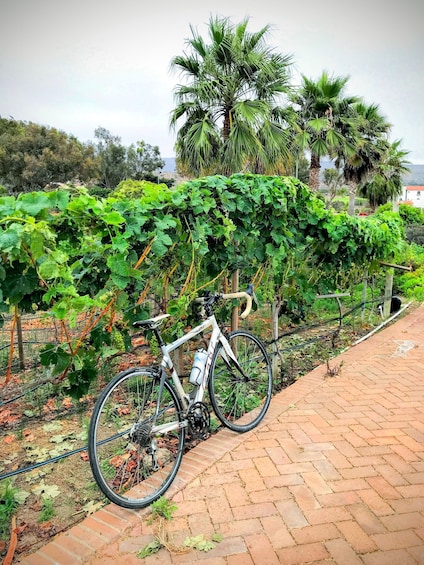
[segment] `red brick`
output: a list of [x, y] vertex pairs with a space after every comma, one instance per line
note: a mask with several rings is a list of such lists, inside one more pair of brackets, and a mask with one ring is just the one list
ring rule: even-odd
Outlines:
[[240, 478], [247, 492], [258, 490], [263, 490], [265, 487], [264, 483], [257, 469], [241, 469], [239, 473]]
[[254, 505], [250, 504], [243, 507], [238, 507], [233, 509], [234, 520], [260, 517], [273, 515], [277, 513], [276, 508], [274, 504], [269, 502], [255, 504]]
[[84, 539], [77, 539], [73, 534], [73, 529], [63, 533], [57, 540], [63, 548], [67, 550], [71, 553], [75, 555], [82, 556], [86, 556], [91, 554], [95, 551], [91, 546], [86, 543]]
[[253, 519], [245, 519], [226, 522], [219, 525], [219, 530], [224, 537], [233, 537], [244, 536], [258, 533], [262, 532], [263, 528], [262, 524], [259, 518], [255, 518]]
[[262, 478], [267, 477], [276, 476], [280, 475], [275, 465], [270, 457], [255, 457], [253, 461], [259, 473]]
[[281, 516], [269, 516], [261, 518], [261, 522], [263, 526], [263, 530], [271, 542], [274, 549], [277, 549], [289, 546], [296, 544], [295, 543], [294, 539], [285, 524]]
[[337, 526], [344, 538], [355, 551], [360, 554], [371, 552], [378, 548], [370, 536], [354, 521], [337, 522]]
[[[409, 484], [405, 478], [405, 474], [400, 472], [391, 465], [380, 465], [376, 466], [376, 470], [379, 476], [383, 477], [391, 486], [396, 487], [400, 485], [404, 485]], [[408, 466], [409, 473], [412, 469]]]
[[249, 554], [246, 551], [246, 553], [235, 555], [228, 556], [226, 561], [228, 565], [254, 565], [254, 563]]
[[416, 512], [409, 513], [397, 514], [389, 516], [381, 516], [381, 521], [389, 531], [413, 530], [417, 531], [424, 528], [424, 517], [422, 513]]
[[336, 481], [331, 481], [330, 486], [334, 492], [357, 491], [365, 489], [369, 486], [365, 479], [361, 478], [354, 479], [344, 479]]
[[[278, 563], [286, 565], [296, 565], [303, 563], [315, 562], [319, 560], [326, 560], [330, 556], [324, 544], [320, 543], [313, 544], [309, 544], [287, 548], [277, 550], [277, 554], [280, 561]], [[258, 561], [258, 565], [265, 563], [264, 561]]]
[[310, 489], [315, 495], [319, 495], [331, 493], [333, 492], [327, 482], [322, 477], [320, 473], [316, 472], [307, 472], [302, 474], [303, 479]]
[[399, 491], [387, 482], [384, 478], [380, 476], [374, 477], [368, 477], [367, 481], [372, 488], [385, 500], [396, 499], [401, 498], [401, 495]]
[[290, 532], [293, 537], [298, 545], [308, 544], [312, 543], [319, 542], [340, 537], [340, 533], [334, 524], [327, 524], [323, 525], [309, 526], [303, 528], [297, 529], [292, 529]]
[[60, 565], [74, 565], [82, 562], [82, 556], [72, 553], [67, 550], [58, 541], [54, 541], [49, 543], [42, 548], [41, 553], [45, 555], [52, 560], [53, 563], [60, 563]]
[[22, 557], [19, 561], [19, 565], [53, 565], [54, 563], [48, 556], [43, 553], [42, 548], [40, 550], [33, 554]]
[[393, 507], [386, 503], [382, 497], [375, 491], [371, 489], [366, 489], [358, 491], [359, 495], [364, 502], [370, 509], [372, 512], [378, 516], [382, 516], [392, 514], [394, 513]]
[[406, 531], [396, 532], [391, 532], [384, 534], [374, 534], [372, 537], [379, 549], [384, 550], [384, 551], [396, 549], [404, 549], [416, 546], [421, 545], [421, 540], [411, 529]]
[[[340, 473], [344, 479], [349, 479], [366, 478], [376, 476], [377, 472], [373, 466], [356, 466], [352, 468], [340, 469]], [[349, 460], [352, 462], [352, 459]]]
[[419, 559], [415, 560], [411, 554], [412, 552], [401, 549], [400, 550], [384, 551], [376, 551], [371, 554], [366, 556], [366, 565], [386, 565], [391, 564], [396, 565], [400, 564], [405, 565], [417, 565], [417, 563], [420, 563]]
[[305, 516], [296, 503], [292, 500], [283, 500], [285, 501], [276, 502], [275, 504], [285, 523], [289, 528], [300, 528], [309, 525], [309, 524]]
[[328, 551], [330, 555], [334, 560], [334, 562], [346, 565], [362, 565], [363, 561], [356, 555], [355, 551], [345, 540], [341, 539], [335, 539], [326, 542], [325, 546]]
[[274, 463], [276, 465], [280, 465], [289, 463], [290, 461], [285, 452], [281, 447], [277, 446], [273, 447], [268, 447], [266, 448], [266, 452]]
[[213, 498], [213, 499], [207, 501], [207, 508], [211, 518], [213, 524], [219, 524], [234, 519], [233, 513], [226, 499]]
[[243, 506], [249, 503], [249, 498], [248, 494], [243, 486], [236, 481], [232, 483], [224, 486], [225, 493], [230, 506], [232, 507]]
[[92, 548], [94, 551], [104, 546], [107, 540], [100, 534], [94, 530], [90, 528], [89, 524], [86, 518], [82, 523], [75, 526], [70, 530], [70, 534], [74, 536], [78, 540]]
[[415, 484], [411, 485], [399, 486], [397, 488], [398, 492], [402, 495], [403, 498], [417, 498], [424, 495], [424, 491], [423, 484]]
[[254, 491], [249, 494], [250, 503], [253, 504], [267, 502], [276, 502], [284, 499], [288, 499], [292, 497], [290, 491], [285, 487], [269, 487], [266, 484], [266, 489], [262, 491]]
[[262, 565], [266, 563], [268, 565], [280, 565], [279, 559], [275, 551], [268, 538], [265, 534], [255, 534], [257, 535], [247, 536], [245, 539], [246, 544], [253, 561], [257, 565]]
[[334, 493], [321, 495], [317, 497], [320, 504], [323, 507], [344, 506], [360, 502], [360, 498], [356, 491], [348, 491], [350, 490]]
[[396, 513], [405, 513], [417, 511], [420, 512], [424, 512], [424, 497], [419, 498], [403, 499], [395, 500], [391, 501], [391, 505], [394, 509]]
[[351, 516], [345, 507], [337, 506], [339, 507], [334, 507], [322, 508], [315, 510], [309, 510], [305, 511], [305, 515], [308, 521], [312, 525], [325, 524], [329, 524], [336, 523], [343, 520], [349, 520]]
[[288, 487], [293, 494], [297, 503], [302, 511], [304, 512], [307, 510], [320, 508], [320, 504], [311, 491], [306, 485], [301, 485]]

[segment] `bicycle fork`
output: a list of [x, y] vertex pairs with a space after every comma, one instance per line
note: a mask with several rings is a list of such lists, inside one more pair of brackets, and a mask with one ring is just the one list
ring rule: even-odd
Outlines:
[[238, 361], [227, 339], [226, 339], [224, 335], [222, 340], [221, 338], [221, 342], [223, 346], [223, 350], [220, 352], [223, 360], [228, 369], [235, 378], [234, 368], [240, 374], [245, 382], [249, 380], [246, 374]]

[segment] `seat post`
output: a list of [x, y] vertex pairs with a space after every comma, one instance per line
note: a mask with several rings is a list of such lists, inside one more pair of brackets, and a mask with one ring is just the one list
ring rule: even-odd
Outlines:
[[155, 326], [151, 328], [157, 340], [158, 344], [161, 348], [165, 345], [165, 343], [163, 339], [160, 331], [158, 327], [159, 326]]

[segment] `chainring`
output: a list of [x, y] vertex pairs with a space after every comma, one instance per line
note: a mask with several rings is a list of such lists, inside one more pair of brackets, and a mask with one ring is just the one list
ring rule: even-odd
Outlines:
[[202, 402], [195, 402], [189, 409], [187, 414], [187, 418], [189, 425], [190, 432], [194, 437], [204, 439], [209, 435], [210, 429], [210, 414], [207, 406]]

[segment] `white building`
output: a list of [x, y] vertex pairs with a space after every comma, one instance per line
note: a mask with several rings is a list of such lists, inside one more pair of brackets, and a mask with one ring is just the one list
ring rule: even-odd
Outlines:
[[400, 203], [411, 203], [415, 207], [420, 208], [424, 208], [424, 186], [417, 186], [411, 185], [413, 186], [404, 186], [402, 193], [400, 197]]

